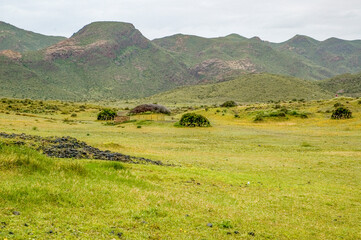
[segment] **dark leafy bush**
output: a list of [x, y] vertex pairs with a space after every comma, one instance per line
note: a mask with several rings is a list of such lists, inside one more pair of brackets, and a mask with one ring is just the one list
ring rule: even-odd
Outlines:
[[137, 114], [150, 112], [157, 113], [170, 114], [171, 112], [165, 107], [161, 105], [155, 104], [144, 104], [136, 107], [130, 111], [130, 114]]
[[210, 125], [210, 124], [209, 120], [205, 117], [201, 115], [193, 113], [187, 113], [183, 115], [180, 120], [179, 125], [189, 127], [209, 127]]
[[98, 113], [97, 120], [114, 120], [115, 116], [117, 115], [116, 112], [111, 109], [102, 109], [100, 113]]
[[352, 113], [349, 109], [342, 107], [340, 107], [338, 108], [332, 112], [331, 118], [334, 119], [348, 119], [352, 117]]
[[219, 106], [223, 107], [233, 107], [237, 106], [237, 103], [234, 101], [227, 101], [225, 102]]

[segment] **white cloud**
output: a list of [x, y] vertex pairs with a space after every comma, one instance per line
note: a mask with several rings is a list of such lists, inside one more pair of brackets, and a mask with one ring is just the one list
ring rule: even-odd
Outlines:
[[151, 39], [179, 33], [198, 35], [208, 37], [214, 37], [227, 35], [231, 33], [236, 33], [247, 37], [258, 36], [266, 40], [279, 42], [284, 41], [296, 34], [303, 34], [321, 40], [331, 37], [337, 37], [347, 39], [361, 39], [361, 1], [357, 0], [340, 1], [336, 0], [255, 0], [251, 1], [239, 0], [201, 0], [197, 1], [191, 0], [105, 0], [101, 1], [89, 0], [59, 0], [55, 1], [45, 0], [30, 1], [26, 0], [0, 0], [0, 12], [1, 20], [22, 28], [45, 34], [70, 36], [89, 22], [107, 20], [131, 22], [147, 37]]

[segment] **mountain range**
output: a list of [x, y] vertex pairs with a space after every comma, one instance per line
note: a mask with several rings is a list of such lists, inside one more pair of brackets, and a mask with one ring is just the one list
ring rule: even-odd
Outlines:
[[[73, 100], [99, 100], [141, 98], [186, 86], [213, 84], [243, 79], [238, 88], [256, 86], [253, 77], [259, 80], [262, 75], [262, 86], [266, 92], [277, 89], [271, 79], [285, 79], [293, 85], [287, 89], [297, 88], [302, 83], [307, 90], [302, 98], [316, 98], [330, 96], [336, 93], [357, 96], [361, 91], [352, 90], [354, 82], [359, 83], [359, 75], [343, 75], [334, 79], [335, 75], [361, 72], [361, 40], [349, 41], [333, 38], [321, 42], [309, 37], [298, 35], [283, 43], [273, 43], [256, 38], [247, 38], [234, 34], [217, 38], [206, 38], [180, 34], [153, 40], [146, 39], [131, 23], [109, 22], [95, 22], [85, 26], [69, 38], [47, 36], [23, 30], [0, 21], [0, 96], [6, 97]], [[331, 78], [312, 85], [317, 80]], [[275, 77], [274, 74], [285, 75]], [[228, 84], [228, 86], [236, 87], [236, 85]], [[261, 101], [258, 97], [253, 101]], [[314, 89], [313, 95], [309, 90]]]

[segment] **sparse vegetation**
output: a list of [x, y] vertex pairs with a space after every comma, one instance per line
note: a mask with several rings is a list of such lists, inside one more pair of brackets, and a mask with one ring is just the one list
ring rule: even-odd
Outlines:
[[223, 103], [219, 106], [224, 107], [230, 108], [228, 107], [233, 107], [237, 106], [237, 103], [235, 101], [231, 100], [229, 101], [227, 101]]
[[193, 113], [187, 113], [183, 115], [182, 116], [179, 122], [179, 123], [181, 126], [190, 127], [209, 127], [210, 125], [210, 124], [209, 120], [205, 117], [199, 114]]
[[115, 116], [116, 116], [116, 112], [114, 110], [110, 109], [103, 109], [102, 111], [101, 109], [101, 113], [100, 111], [97, 116], [97, 120], [114, 120]]
[[348, 109], [344, 107], [339, 107], [333, 111], [331, 117], [333, 119], [348, 119], [352, 117], [352, 112]]
[[144, 105], [140, 105], [134, 108], [130, 111], [130, 114], [136, 114], [153, 113], [157, 113], [170, 114], [171, 112], [165, 107], [161, 105], [155, 104], [142, 104]]

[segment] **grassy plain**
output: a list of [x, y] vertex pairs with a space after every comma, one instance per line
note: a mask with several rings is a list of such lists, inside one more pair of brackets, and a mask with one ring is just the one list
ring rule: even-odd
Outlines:
[[[174, 122], [180, 115], [171, 116], [164, 122], [141, 121], [111, 126], [95, 120], [99, 109], [94, 106], [83, 107], [58, 103], [59, 109], [52, 112], [23, 113], [19, 107], [8, 108], [9, 103], [0, 103], [0, 131], [11, 133], [24, 133], [43, 136], [72, 136], [95, 147], [162, 161], [176, 166], [135, 165], [93, 160], [52, 159], [26, 147], [0, 145], [0, 239], [224, 239], [361, 239], [361, 106], [356, 99], [345, 98], [324, 101], [280, 103], [281, 107], [309, 113], [306, 119], [295, 116], [268, 118], [261, 122], [253, 122], [254, 117], [261, 111], [274, 111], [275, 104], [259, 104], [229, 108], [200, 108], [192, 111], [205, 115], [211, 122], [212, 128], [184, 128], [174, 127]], [[348, 120], [331, 120], [330, 116], [335, 102], [341, 102], [353, 111], [353, 118]], [[14, 211], [18, 211], [21, 215], [14, 215]]]

